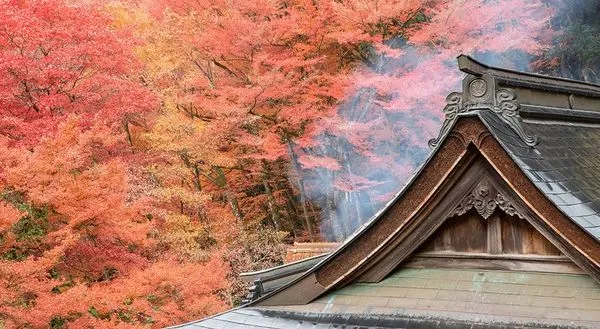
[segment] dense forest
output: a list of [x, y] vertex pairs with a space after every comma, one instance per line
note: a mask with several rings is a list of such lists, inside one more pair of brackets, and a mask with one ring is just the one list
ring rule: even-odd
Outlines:
[[454, 58], [462, 52], [493, 65], [596, 82], [600, 77], [600, 3], [595, 0], [194, 0], [150, 0], [128, 1], [90, 0], [0, 0], [0, 328], [74, 328], [159, 327], [204, 317], [237, 305], [246, 288], [236, 279], [238, 273], [282, 264], [287, 244], [297, 241], [343, 241], [387, 203], [428, 154], [427, 140], [438, 132], [445, 95], [458, 88], [460, 77]]

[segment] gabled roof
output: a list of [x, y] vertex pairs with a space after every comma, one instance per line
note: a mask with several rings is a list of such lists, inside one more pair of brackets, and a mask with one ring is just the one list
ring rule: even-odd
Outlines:
[[534, 147], [519, 137], [515, 130], [509, 128], [502, 116], [495, 115], [487, 111], [478, 114], [494, 136], [517, 164], [531, 180], [561, 211], [600, 242], [600, 86], [566, 79], [514, 72], [508, 70], [489, 67], [461, 54], [458, 59], [460, 69], [477, 77], [490, 74], [502, 88], [506, 86], [516, 88], [514, 93], [519, 105], [519, 115], [523, 120], [521, 124], [523, 130], [537, 139]]
[[[362, 283], [377, 283], [390, 276], [441, 224], [469, 192], [486, 177], [506, 199], [492, 201], [498, 206], [525, 215], [530, 224], [594, 280], [600, 283], [600, 86], [566, 79], [548, 77], [490, 67], [461, 54], [458, 59], [460, 69], [467, 74], [463, 81], [462, 93], [450, 93], [444, 111], [446, 118], [438, 138], [429, 141], [434, 151], [404, 188], [377, 215], [343, 243], [339, 248], [297, 279], [250, 304], [255, 311], [271, 306], [283, 311], [285, 305], [307, 304], [344, 287]], [[600, 307], [600, 297], [592, 303]]]

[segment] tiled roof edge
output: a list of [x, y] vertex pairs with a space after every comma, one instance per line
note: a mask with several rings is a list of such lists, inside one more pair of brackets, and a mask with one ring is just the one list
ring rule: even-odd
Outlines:
[[563, 108], [559, 108], [544, 106], [539, 106], [527, 104], [522, 104], [519, 113], [522, 118], [527, 119], [553, 120], [560, 121], [564, 121], [581, 123], [600, 124], [600, 112], [583, 110], [578, 110], [572, 109], [566, 110]]
[[528, 73], [490, 66], [480, 62], [467, 55], [462, 54], [457, 57], [460, 71], [477, 76], [481, 76], [485, 73], [492, 75], [496, 80], [505, 85], [552, 91], [557, 92], [595, 97], [600, 97], [600, 85], [570, 79], [547, 76], [538, 74]]
[[[575, 324], [571, 325], [547, 324], [540, 322], [512, 322], [504, 320], [463, 320], [442, 316], [411, 315], [405, 314], [390, 315], [378, 314], [363, 314], [347, 313], [343, 314], [327, 313], [296, 312], [274, 309], [262, 309], [258, 308], [254, 309], [266, 316], [276, 318], [284, 318], [301, 322], [318, 323], [327, 323], [335, 325], [340, 325], [359, 326], [362, 328], [412, 328], [416, 329], [439, 328], [467, 328], [496, 329], [505, 328], [534, 329], [583, 329], [592, 327]], [[413, 322], [409, 325], [408, 326], [408, 322]]]

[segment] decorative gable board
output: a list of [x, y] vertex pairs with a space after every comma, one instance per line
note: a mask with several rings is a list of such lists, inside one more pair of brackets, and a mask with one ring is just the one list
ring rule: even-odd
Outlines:
[[398, 236], [396, 244], [392, 246], [361, 273], [356, 274], [354, 282], [377, 282], [383, 279], [395, 268], [402, 265], [410, 257], [411, 266], [483, 268], [489, 269], [545, 271], [563, 273], [584, 273], [573, 261], [581, 262], [581, 257], [555, 235], [545, 222], [537, 215], [511, 190], [485, 158], [473, 155], [460, 174], [444, 183], [450, 187], [447, 191], [432, 198], [425, 209], [430, 208], [431, 212], [424, 212], [406, 227], [405, 236]]

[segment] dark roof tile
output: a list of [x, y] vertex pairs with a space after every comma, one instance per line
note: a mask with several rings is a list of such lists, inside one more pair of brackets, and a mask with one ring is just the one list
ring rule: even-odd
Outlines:
[[546, 122], [539, 120], [527, 120], [522, 123], [526, 132], [540, 137], [538, 144], [532, 147], [526, 145], [512, 129], [508, 129], [507, 125], [495, 114], [490, 111], [480, 111], [479, 116], [486, 124], [494, 136], [537, 187], [564, 213], [591, 235], [600, 240], [600, 229], [591, 227], [600, 223], [600, 125], [570, 123], [566, 124], [554, 121]]

